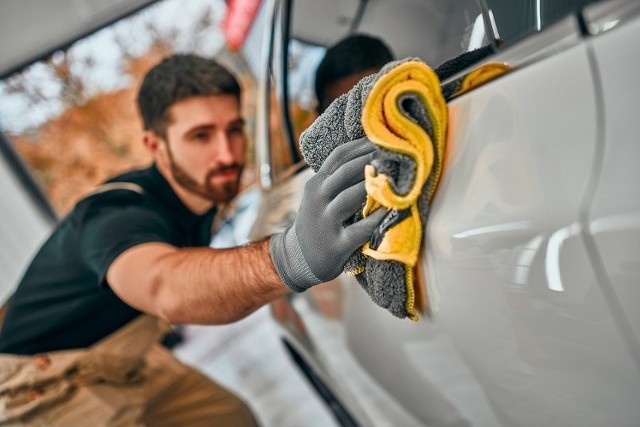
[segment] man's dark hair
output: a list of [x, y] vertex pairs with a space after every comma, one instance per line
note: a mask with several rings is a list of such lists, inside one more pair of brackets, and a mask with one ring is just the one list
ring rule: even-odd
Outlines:
[[361, 34], [352, 34], [329, 48], [317, 69], [315, 80], [315, 92], [319, 111], [323, 111], [326, 106], [326, 88], [331, 84], [345, 77], [371, 69], [379, 69], [387, 63], [393, 60], [393, 54], [390, 48], [380, 39], [373, 36]]
[[169, 123], [168, 109], [175, 103], [183, 99], [194, 96], [204, 96], [222, 94], [235, 95], [239, 102], [241, 90], [237, 80], [228, 70], [213, 59], [205, 58], [190, 54], [177, 54], [166, 58], [147, 72], [142, 83], [137, 100], [139, 109], [145, 130], [152, 130], [162, 137], [166, 137], [166, 128]]

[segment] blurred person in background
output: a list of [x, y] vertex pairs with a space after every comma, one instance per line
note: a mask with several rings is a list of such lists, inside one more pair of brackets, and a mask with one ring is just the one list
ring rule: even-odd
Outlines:
[[363, 34], [353, 34], [341, 40], [329, 48], [326, 52], [316, 71], [315, 84], [315, 92], [317, 103], [317, 111], [320, 115], [333, 101], [341, 95], [348, 92], [359, 80], [368, 75], [377, 73], [384, 65], [394, 59], [391, 49], [380, 39], [374, 36]]

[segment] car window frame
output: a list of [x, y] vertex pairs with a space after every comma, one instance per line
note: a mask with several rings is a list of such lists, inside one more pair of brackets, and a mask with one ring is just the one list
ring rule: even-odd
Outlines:
[[[269, 21], [271, 28], [268, 43], [266, 85], [262, 100], [266, 114], [266, 129], [261, 136], [265, 142], [262, 156], [258, 156], [260, 183], [261, 187], [266, 190], [302, 169], [299, 163], [303, 163], [296, 146], [291, 118], [288, 68], [290, 35], [293, 0], [271, 0], [273, 5], [273, 15]], [[499, 31], [492, 20], [490, 9], [485, 0], [478, 0], [481, 12], [488, 44], [492, 46], [494, 52], [442, 81], [443, 86], [463, 77], [483, 64], [496, 61], [505, 63], [512, 67], [514, 71], [555, 54], [574, 45], [582, 38], [589, 35], [584, 29], [582, 14], [585, 9], [598, 5], [609, 3], [614, 0], [603, 0], [585, 5], [559, 18], [544, 24], [539, 30], [523, 34], [505, 43], [496, 36]], [[280, 123], [293, 164], [281, 174], [274, 170], [271, 157], [271, 139], [268, 119], [272, 107], [269, 100], [270, 93], [275, 93]], [[278, 72], [273, 73], [273, 69], [276, 51], [279, 55]], [[488, 80], [465, 92], [464, 95], [476, 90], [492, 80]], [[452, 101], [463, 94], [448, 96], [447, 102]], [[357, 25], [352, 25], [351, 32], [358, 30]], [[569, 32], [575, 37], [564, 39]], [[273, 47], [279, 41], [279, 50]], [[578, 28], [578, 32], [574, 33], [574, 24]], [[270, 80], [273, 74], [275, 81]]]

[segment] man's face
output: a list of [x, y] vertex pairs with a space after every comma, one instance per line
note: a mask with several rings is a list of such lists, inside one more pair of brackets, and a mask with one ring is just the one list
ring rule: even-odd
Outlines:
[[169, 167], [173, 180], [185, 192], [204, 200], [216, 203], [228, 202], [238, 193], [240, 177], [245, 162], [246, 137], [238, 100], [232, 95], [213, 95], [211, 96], [196, 96], [184, 99], [172, 105], [168, 110], [170, 122], [166, 130], [166, 150], [165, 161]]

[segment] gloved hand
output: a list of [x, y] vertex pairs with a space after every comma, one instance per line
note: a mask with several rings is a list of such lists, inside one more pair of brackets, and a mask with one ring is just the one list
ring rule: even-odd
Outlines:
[[381, 208], [364, 219], [351, 224], [344, 224], [363, 206], [366, 196], [364, 180], [364, 167], [373, 159], [375, 146], [364, 137], [343, 144], [332, 151], [316, 174], [306, 183], [300, 207], [294, 223], [284, 231], [273, 235], [270, 240], [270, 253], [274, 265], [283, 283], [295, 292], [302, 292], [314, 285], [334, 279], [341, 273], [348, 257], [367, 241], [386, 212]]

